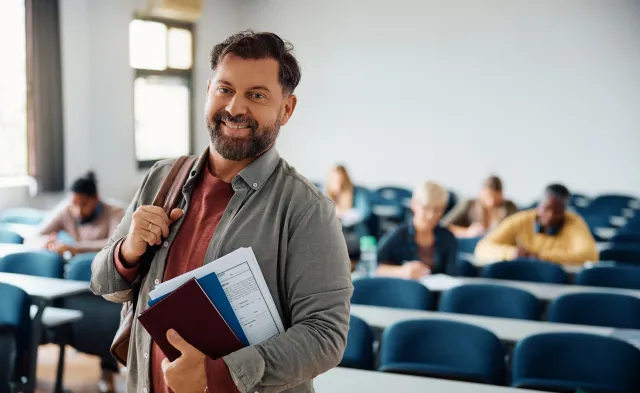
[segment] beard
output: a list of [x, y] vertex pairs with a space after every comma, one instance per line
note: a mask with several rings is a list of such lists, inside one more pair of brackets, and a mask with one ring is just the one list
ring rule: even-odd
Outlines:
[[[280, 125], [280, 121], [276, 120], [272, 125], [261, 125], [252, 117], [248, 115], [243, 115], [233, 116], [225, 110], [221, 109], [215, 113], [212, 119], [206, 117], [206, 124], [212, 145], [217, 152], [225, 159], [235, 161], [240, 161], [257, 156], [274, 143], [279, 133]], [[246, 138], [225, 135], [221, 128], [222, 123], [227, 121], [238, 124], [246, 124], [250, 129], [250, 135]]]

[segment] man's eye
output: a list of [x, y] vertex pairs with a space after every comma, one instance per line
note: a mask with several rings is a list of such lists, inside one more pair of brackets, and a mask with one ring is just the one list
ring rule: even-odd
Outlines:
[[217, 89], [219, 93], [225, 94], [229, 94], [231, 91], [231, 90], [225, 87], [218, 87], [218, 89]]
[[251, 93], [250, 96], [253, 99], [257, 100], [261, 100], [265, 98], [265, 96], [263, 94], [259, 93]]

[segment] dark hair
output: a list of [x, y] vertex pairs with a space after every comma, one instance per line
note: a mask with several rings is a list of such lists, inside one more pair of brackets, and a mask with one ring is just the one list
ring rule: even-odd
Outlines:
[[545, 188], [545, 193], [548, 194], [553, 195], [562, 199], [569, 199], [570, 195], [570, 190], [569, 192], [568, 188], [561, 184], [551, 184]]
[[300, 82], [301, 74], [299, 65], [293, 54], [293, 46], [288, 42], [283, 41], [279, 36], [273, 33], [263, 32], [257, 32], [250, 30], [245, 30], [229, 37], [222, 42], [214, 46], [211, 52], [210, 59], [210, 65], [212, 72], [216, 69], [219, 61], [227, 55], [231, 53], [245, 59], [262, 59], [271, 58], [276, 60], [279, 64], [279, 81], [282, 86], [284, 92], [291, 94]]
[[497, 192], [502, 192], [503, 188], [503, 185], [501, 179], [497, 176], [493, 175], [489, 177], [484, 181], [483, 186]]
[[83, 176], [77, 179], [72, 183], [71, 188], [72, 192], [94, 197], [98, 195], [97, 190], [96, 179], [94, 171], [89, 171]]

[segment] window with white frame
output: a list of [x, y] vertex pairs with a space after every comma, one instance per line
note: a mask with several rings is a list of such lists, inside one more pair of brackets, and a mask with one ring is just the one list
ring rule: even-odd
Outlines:
[[193, 25], [170, 21], [135, 19], [130, 22], [129, 29], [130, 42], [129, 51], [130, 66], [136, 71], [133, 89], [134, 103], [134, 132], [135, 154], [139, 168], [148, 167], [160, 159], [172, 158], [191, 153], [192, 74], [193, 62]]

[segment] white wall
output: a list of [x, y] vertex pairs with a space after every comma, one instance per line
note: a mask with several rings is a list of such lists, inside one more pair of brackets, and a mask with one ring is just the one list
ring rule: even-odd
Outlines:
[[[103, 1], [87, 0], [60, 0], [62, 54], [65, 145], [65, 175], [67, 184], [90, 168], [96, 171], [102, 193], [112, 197], [129, 200], [139, 185], [145, 172], [138, 170], [134, 155], [133, 112], [133, 85], [134, 71], [129, 67], [128, 52], [128, 26], [136, 11], [136, 6], [144, 1], [116, 0]], [[195, 146], [198, 153], [206, 146], [208, 137], [203, 125], [203, 112], [206, 84], [209, 74], [208, 56], [212, 45], [235, 31], [238, 24], [238, 11], [231, 0], [204, 0], [205, 9], [202, 17], [195, 29], [196, 44], [194, 78], [196, 82], [193, 120]]]
[[480, 183], [491, 171], [503, 176], [510, 197], [529, 203], [549, 181], [563, 181], [573, 190], [591, 193], [616, 191], [640, 194], [640, 3], [636, 0], [543, 0], [531, 1], [497, 0], [406, 0], [384, 1], [359, 0], [343, 1], [258, 0], [242, 2], [241, 25], [275, 32], [294, 43], [303, 71], [298, 107], [291, 122], [284, 128], [278, 145], [280, 152], [306, 176], [323, 181], [328, 167], [335, 162], [347, 163], [355, 181], [369, 185], [394, 183], [411, 186], [424, 179], [434, 179], [466, 195], [474, 195]]

